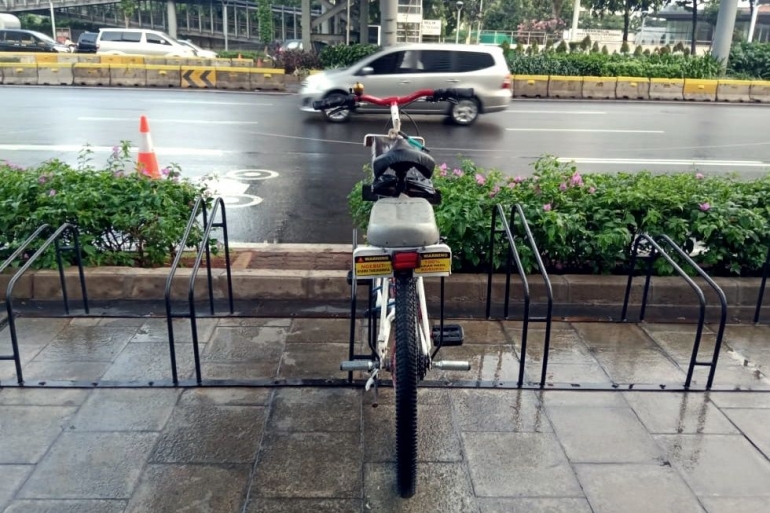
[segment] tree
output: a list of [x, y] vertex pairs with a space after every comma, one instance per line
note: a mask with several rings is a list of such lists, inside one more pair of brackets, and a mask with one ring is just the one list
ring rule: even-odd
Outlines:
[[623, 12], [623, 42], [627, 42], [630, 24], [631, 13], [652, 10], [656, 11], [664, 4], [665, 0], [589, 0], [588, 4], [591, 10], [602, 16], [608, 13]]
[[257, 11], [259, 35], [259, 39], [266, 47], [273, 41], [274, 37], [273, 13], [272, 12], [270, 0], [258, 0], [257, 2], [258, 6]]
[[138, 0], [120, 0], [118, 7], [124, 17], [125, 27], [128, 28], [131, 18], [138, 8]]

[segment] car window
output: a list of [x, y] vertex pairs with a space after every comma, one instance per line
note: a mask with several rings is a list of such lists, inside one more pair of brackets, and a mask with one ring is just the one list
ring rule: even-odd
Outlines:
[[142, 32], [123, 32], [121, 40], [124, 42], [129, 42], [136, 43], [141, 42], [142, 36]]
[[449, 73], [454, 71], [453, 66], [453, 52], [445, 50], [423, 50], [420, 55], [420, 62], [422, 66], [421, 72], [428, 73]]
[[146, 36], [147, 43], [159, 44], [163, 45], [167, 45], [170, 43], [161, 37], [155, 34], [147, 33]]
[[397, 73], [403, 63], [406, 52], [402, 51], [388, 53], [380, 57], [368, 65], [374, 69], [373, 75], [385, 75]]
[[19, 34], [18, 32], [9, 30], [5, 32], [5, 41], [11, 44], [19, 44], [20, 39]]
[[120, 41], [122, 38], [122, 34], [121, 32], [111, 31], [106, 31], [101, 33], [101, 40], [104, 41]]
[[476, 71], [489, 68], [495, 66], [494, 58], [491, 54], [484, 52], [463, 51], [458, 53], [457, 71], [461, 73]]

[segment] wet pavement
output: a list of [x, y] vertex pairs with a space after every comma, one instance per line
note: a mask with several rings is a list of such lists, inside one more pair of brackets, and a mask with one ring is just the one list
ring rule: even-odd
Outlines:
[[[353, 388], [221, 388], [0, 389], [0, 510], [9, 513], [70, 512], [369, 512], [420, 511], [440, 512], [659, 513], [765, 513], [770, 507], [770, 382], [768, 378], [770, 326], [728, 325], [715, 383], [721, 390], [739, 386], [755, 391], [684, 392], [515, 390], [424, 388], [420, 389], [418, 493], [411, 501], [399, 499], [395, 490], [393, 421], [395, 410], [392, 388], [380, 388], [375, 409], [373, 393]], [[164, 319], [34, 319], [24, 318], [18, 324], [26, 379], [148, 380], [170, 377]], [[304, 319], [224, 318], [199, 320], [204, 378], [256, 379], [262, 377], [344, 378], [337, 365], [347, 354], [348, 321], [341, 319]], [[695, 326], [678, 324], [554, 323], [548, 381], [571, 383], [682, 383]], [[437, 373], [441, 379], [509, 380], [518, 373], [521, 345], [521, 322], [462, 321], [466, 334], [465, 346], [442, 349], [444, 359], [471, 359], [471, 373]], [[193, 375], [189, 324], [183, 319], [175, 322], [180, 375]], [[542, 359], [543, 331], [534, 329], [528, 333], [527, 380], [536, 379]], [[14, 378], [11, 362], [0, 362], [0, 381]], [[7, 329], [0, 331], [0, 355], [10, 352]], [[696, 388], [703, 388], [704, 370], [696, 370]], [[704, 351], [715, 334], [709, 328], [704, 338]], [[365, 329], [358, 325], [359, 347]]]
[[[363, 178], [362, 167], [370, 153], [362, 144], [365, 133], [382, 133], [388, 118], [380, 116], [359, 116], [350, 123], [339, 125], [323, 123], [317, 115], [299, 112], [295, 95], [193, 91], [2, 86], [0, 92], [5, 118], [13, 121], [0, 133], [0, 158], [19, 165], [32, 165], [54, 157], [76, 164], [78, 151], [86, 144], [92, 145], [94, 163], [104, 162], [114, 145], [125, 139], [138, 143], [139, 116], [147, 114], [160, 163], [179, 163], [185, 175], [195, 179], [213, 173], [219, 176], [214, 190], [226, 198], [230, 209], [229, 226], [234, 242], [349, 243], [351, 225], [346, 198], [355, 182]], [[705, 172], [734, 172], [753, 178], [770, 170], [770, 140], [765, 133], [768, 108], [759, 105], [515, 100], [508, 111], [484, 116], [472, 128], [449, 126], [439, 117], [414, 116], [437, 162], [456, 164], [461, 154], [482, 166], [497, 168], [510, 175], [530, 175], [532, 161], [545, 154], [576, 160], [581, 171], [633, 171], [647, 168], [657, 172], [684, 171], [697, 168]], [[403, 128], [415, 133], [408, 117]]]

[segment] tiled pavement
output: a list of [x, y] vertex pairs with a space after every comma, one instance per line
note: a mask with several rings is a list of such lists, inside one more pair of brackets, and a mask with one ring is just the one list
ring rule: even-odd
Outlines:
[[[770, 392], [613, 392], [447, 389], [420, 389], [418, 495], [409, 501], [398, 499], [394, 486], [393, 393], [381, 388], [376, 409], [371, 394], [357, 389], [255, 388], [157, 389], [22, 389], [0, 388], [0, 511], [15, 513], [223, 512], [330, 512], [637, 513], [768, 513], [770, 505]], [[126, 319], [23, 320], [18, 324], [26, 379], [148, 380], [169, 378], [165, 320]], [[344, 377], [337, 369], [347, 350], [348, 323], [344, 320], [222, 319], [199, 321], [204, 378]], [[695, 328], [689, 325], [554, 323], [548, 380], [587, 383], [682, 383]], [[517, 374], [522, 325], [515, 322], [467, 321], [465, 346], [445, 349], [445, 358], [472, 360], [471, 373], [442, 373], [438, 377], [513, 381]], [[728, 326], [715, 384], [770, 390], [770, 326]], [[192, 377], [193, 363], [188, 324], [178, 320], [176, 332], [180, 377]], [[531, 380], [539, 373], [543, 331], [530, 330], [526, 369]], [[13, 379], [13, 364], [0, 361], [0, 380]], [[703, 358], [713, 347], [714, 333], [707, 330], [703, 342]], [[0, 331], [0, 355], [9, 353], [8, 332]], [[702, 386], [706, 370], [698, 369], [695, 381]]]

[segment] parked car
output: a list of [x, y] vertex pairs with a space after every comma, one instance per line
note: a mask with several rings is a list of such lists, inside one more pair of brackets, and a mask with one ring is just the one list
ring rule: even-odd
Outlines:
[[156, 30], [147, 29], [109, 28], [101, 28], [98, 34], [96, 42], [97, 54], [108, 55], [136, 55], [189, 58], [196, 56], [193, 49], [180, 43], [166, 33]]
[[[411, 114], [444, 114], [458, 125], [472, 125], [481, 114], [503, 111], [509, 106], [512, 97], [510, 72], [501, 48], [474, 45], [421, 43], [397, 45], [383, 49], [346, 68], [326, 70], [308, 77], [301, 83], [300, 97], [300, 110], [314, 112], [311, 102], [336, 95], [345, 95], [357, 80], [364, 85], [366, 94], [382, 97], [405, 95], [420, 89], [455, 88], [474, 88], [475, 97], [458, 103], [417, 101], [405, 109]], [[343, 122], [349, 119], [351, 112], [346, 110], [332, 114], [323, 110], [324, 117], [331, 122]], [[388, 112], [387, 108], [375, 106], [366, 106], [356, 109], [361, 112]]]
[[196, 45], [190, 40], [178, 39], [179, 43], [192, 49], [197, 57], [209, 59], [217, 58], [217, 53], [211, 50], [206, 50]]
[[[304, 46], [301, 39], [289, 39], [291, 40], [286, 40], [281, 44], [277, 50], [277, 56], [284, 52], [288, 50], [304, 50]], [[312, 41], [312, 48], [314, 52], [319, 53], [329, 44], [321, 41]]]
[[92, 32], [82, 32], [78, 38], [76, 49], [77, 53], [96, 53], [97, 49], [96, 44], [98, 33]]
[[71, 48], [56, 41], [48, 35], [35, 31], [19, 29], [2, 29], [0, 32], [0, 52], [48, 52], [69, 53]]

